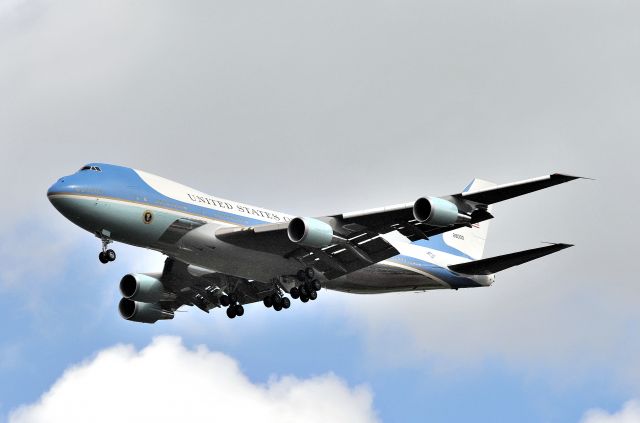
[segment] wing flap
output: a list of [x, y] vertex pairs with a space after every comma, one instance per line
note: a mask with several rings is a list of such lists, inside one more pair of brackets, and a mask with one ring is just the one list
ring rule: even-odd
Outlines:
[[344, 243], [336, 244], [323, 248], [314, 248], [302, 246], [294, 243], [287, 237], [287, 223], [278, 223], [245, 228], [221, 228], [216, 231], [216, 237], [223, 241], [240, 247], [269, 253], [295, 259], [321, 272], [328, 279], [335, 278], [397, 255], [399, 252], [376, 232], [365, 230], [349, 234]]
[[450, 270], [460, 273], [470, 275], [486, 275], [493, 274], [498, 272], [542, 257], [573, 246], [574, 245], [558, 243], [543, 247], [536, 248], [474, 261], [448, 266]]

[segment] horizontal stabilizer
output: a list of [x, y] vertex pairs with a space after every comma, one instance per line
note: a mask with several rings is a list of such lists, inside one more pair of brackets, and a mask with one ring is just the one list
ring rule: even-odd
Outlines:
[[470, 192], [464, 192], [453, 196], [461, 199], [483, 204], [492, 204], [536, 191], [581, 178], [580, 177], [557, 173], [546, 176], [487, 188]]
[[479, 260], [448, 266], [451, 270], [459, 273], [471, 275], [489, 275], [539, 258], [559, 251], [572, 246], [571, 244], [563, 244], [559, 243], [543, 247], [526, 250], [499, 256]]

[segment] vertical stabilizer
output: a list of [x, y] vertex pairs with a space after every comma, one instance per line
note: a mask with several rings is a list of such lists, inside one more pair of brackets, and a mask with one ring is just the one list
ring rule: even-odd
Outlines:
[[[461, 228], [454, 231], [447, 232], [442, 235], [444, 243], [468, 256], [475, 261], [482, 258], [483, 253], [489, 226], [489, 220], [474, 224], [469, 228]], [[497, 186], [497, 184], [476, 178], [467, 185], [463, 192], [468, 193]], [[491, 205], [487, 211], [491, 212]]]

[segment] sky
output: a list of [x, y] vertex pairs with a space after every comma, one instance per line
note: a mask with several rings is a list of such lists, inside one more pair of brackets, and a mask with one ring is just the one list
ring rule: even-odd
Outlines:
[[[272, 421], [346, 421], [353, 422], [496, 421], [605, 423], [640, 422], [640, 288], [636, 270], [640, 137], [640, 2], [618, 0], [420, 1], [165, 1], [0, 0], [0, 197], [0, 309], [0, 422], [108, 421], [234, 419]], [[125, 273], [161, 270], [162, 255], [116, 243], [117, 261], [106, 266], [98, 262], [99, 241], [60, 216], [46, 199], [46, 190], [56, 179], [94, 161], [130, 166], [167, 177], [216, 196], [302, 216], [323, 215], [413, 201], [420, 196], [457, 193], [475, 176], [502, 184], [558, 171], [589, 177], [496, 206], [485, 250], [487, 257], [539, 246], [546, 241], [575, 243], [575, 247], [500, 274], [489, 289], [355, 296], [322, 290], [318, 301], [277, 313], [256, 303], [239, 320], [189, 309], [172, 320], [146, 326], [122, 320], [117, 313], [118, 282]]]

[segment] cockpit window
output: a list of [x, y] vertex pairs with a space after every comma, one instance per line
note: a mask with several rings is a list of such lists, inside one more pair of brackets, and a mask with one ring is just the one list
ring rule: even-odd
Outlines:
[[88, 170], [100, 172], [102, 170], [99, 167], [95, 166], [90, 166], [86, 165], [88, 166], [84, 166], [79, 170], [82, 171], [86, 171]]

